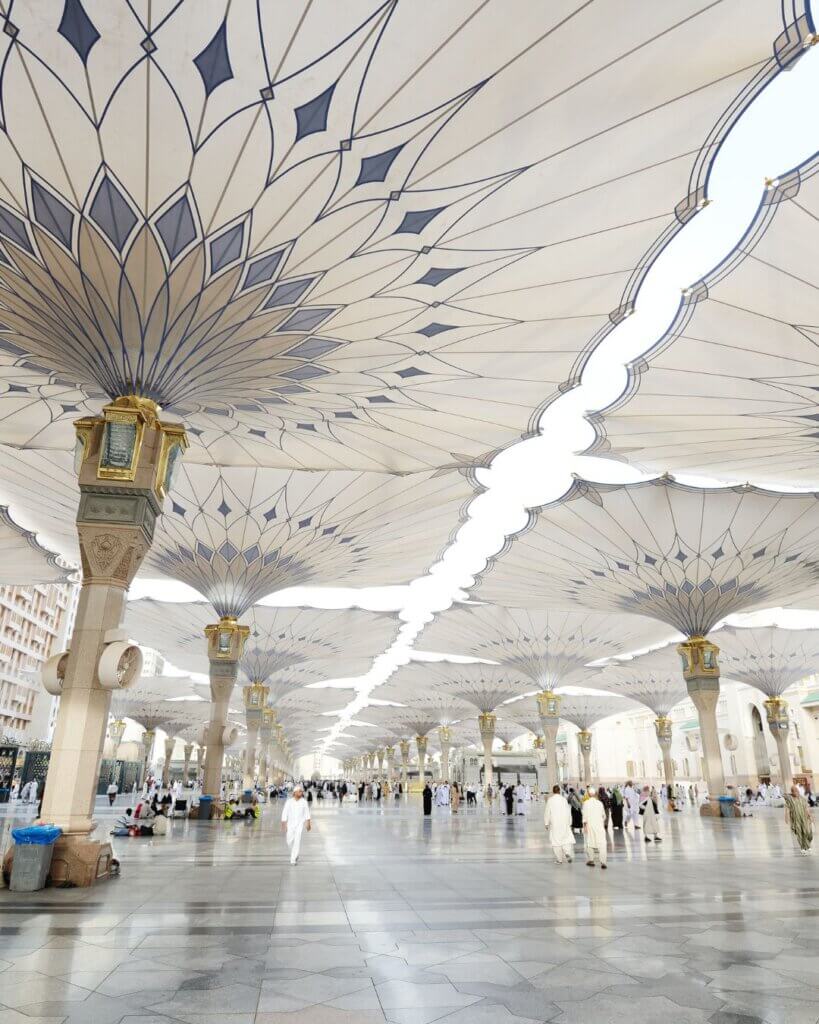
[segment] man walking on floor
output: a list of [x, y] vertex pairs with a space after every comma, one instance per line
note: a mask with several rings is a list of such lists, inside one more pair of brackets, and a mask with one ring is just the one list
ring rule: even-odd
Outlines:
[[550, 796], [546, 802], [544, 824], [549, 833], [549, 837], [555, 858], [557, 863], [564, 863], [564, 857], [571, 864], [573, 857], [575, 840], [571, 825], [571, 811], [568, 801], [562, 794], [559, 785], [555, 785]]
[[607, 869], [607, 836], [605, 826], [605, 810], [597, 795], [595, 787], [590, 786], [587, 791], [588, 797], [582, 805], [582, 817], [587, 856], [587, 866], [595, 867], [595, 856], [599, 857], [601, 869]]
[[282, 832], [286, 832], [286, 839], [290, 854], [290, 865], [295, 865], [298, 860], [303, 829], [306, 825], [307, 832], [311, 831], [311, 816], [308, 802], [304, 798], [303, 788], [297, 785], [294, 789], [292, 796], [287, 799], [282, 813], [281, 824]]

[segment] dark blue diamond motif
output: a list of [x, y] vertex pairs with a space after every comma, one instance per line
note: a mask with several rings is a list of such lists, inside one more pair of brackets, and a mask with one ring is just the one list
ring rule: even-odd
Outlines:
[[273, 290], [264, 308], [268, 309], [282, 306], [293, 305], [297, 303], [305, 293], [313, 282], [314, 278], [307, 278], [301, 280], [280, 282]]
[[315, 133], [322, 132], [326, 129], [330, 105], [335, 87], [335, 83], [317, 97], [294, 110], [297, 124], [296, 141]]
[[403, 148], [402, 144], [391, 149], [380, 154], [367, 157], [362, 160], [358, 177], [355, 183], [356, 186], [374, 182], [384, 182], [394, 161]]
[[194, 60], [203, 82], [207, 97], [220, 85], [234, 76], [229, 59], [227, 44], [227, 24], [225, 19], [212, 39]]
[[454, 329], [454, 325], [448, 325], [434, 322], [416, 332], [430, 338], [442, 333]]
[[406, 213], [395, 233], [420, 233], [445, 207], [443, 207], [422, 211], [412, 211]]
[[228, 562], [232, 561], [240, 553], [230, 541], [225, 541], [218, 550], [218, 553]]
[[310, 332], [314, 330], [325, 320], [335, 312], [334, 308], [325, 308], [309, 308], [297, 310], [277, 329], [281, 332], [292, 331], [301, 331]]
[[34, 219], [46, 230], [66, 247], [70, 249], [74, 216], [70, 209], [49, 192], [40, 186], [37, 182], [32, 182], [32, 196]]
[[217, 511], [224, 516], [225, 516], [231, 512], [231, 508], [223, 499], [218, 508]]
[[109, 178], [104, 177], [91, 205], [89, 213], [91, 218], [104, 233], [120, 253], [137, 221], [137, 217], [119, 190]]
[[309, 380], [309, 379], [327, 375], [330, 372], [322, 367], [310, 364], [302, 364], [297, 367], [282, 373], [282, 377], [293, 380]]
[[426, 285], [435, 286], [452, 276], [460, 272], [464, 269], [459, 267], [450, 269], [444, 268], [432, 268], [425, 273], [416, 283]]
[[0, 235], [13, 242], [30, 253], [33, 251], [27, 235], [24, 222], [14, 214], [0, 207]]
[[157, 220], [156, 226], [171, 260], [175, 259], [196, 237], [196, 229], [190, 206], [186, 196], [182, 196]]
[[196, 547], [196, 551], [199, 556], [210, 562], [213, 556], [213, 550], [208, 547], [201, 542], [198, 541]]
[[92, 48], [101, 36], [91, 21], [79, 0], [65, 0], [62, 17], [58, 29], [58, 33], [63, 36], [75, 50], [85, 64]]
[[210, 243], [211, 269], [214, 274], [237, 259], [241, 254], [244, 229], [243, 224], [238, 224], [222, 234]]
[[285, 355], [296, 357], [307, 360], [319, 357], [328, 353], [334, 350], [343, 344], [340, 342], [322, 338], [311, 338], [300, 343], [287, 351]]
[[271, 254], [265, 256], [258, 259], [249, 266], [245, 279], [244, 286], [244, 290], [264, 281], [268, 281], [272, 279], [282, 259], [283, 252], [280, 250]]

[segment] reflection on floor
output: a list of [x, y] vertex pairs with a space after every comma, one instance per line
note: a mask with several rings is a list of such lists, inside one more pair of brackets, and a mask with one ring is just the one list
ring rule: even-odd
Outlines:
[[300, 865], [291, 869], [273, 807], [256, 823], [173, 823], [170, 835], [159, 840], [117, 840], [122, 878], [89, 890], [49, 890], [29, 896], [0, 891], [0, 1024], [155, 1024], [180, 1021], [201, 1024], [427, 1024], [523, 1024], [527, 1022], [677, 1024], [816, 1024], [819, 1019], [819, 892], [815, 859], [797, 856], [778, 810], [763, 811], [751, 820], [723, 822], [703, 821], [691, 810], [664, 822], [665, 843], [646, 845], [639, 834], [616, 834], [607, 873], [585, 867], [582, 856], [571, 865], [555, 866], [546, 847], [540, 804], [528, 818], [488, 817], [482, 809], [422, 819], [418, 803], [408, 805], [314, 806], [314, 833], [305, 837]]

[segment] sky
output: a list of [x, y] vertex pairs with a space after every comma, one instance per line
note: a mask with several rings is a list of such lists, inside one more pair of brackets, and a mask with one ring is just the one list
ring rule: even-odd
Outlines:
[[[726, 138], [712, 166], [707, 191], [708, 204], [680, 230], [652, 264], [638, 294], [634, 312], [605, 337], [586, 364], [579, 387], [560, 396], [544, 411], [537, 435], [504, 450], [476, 476], [486, 490], [471, 501], [467, 520], [440, 561], [428, 574], [406, 586], [359, 589], [305, 587], [277, 593], [261, 603], [275, 605], [307, 604], [316, 607], [347, 607], [353, 604], [366, 608], [400, 610], [404, 625], [394, 645], [376, 660], [369, 674], [357, 680], [354, 699], [324, 743], [325, 747], [397, 667], [407, 661], [416, 638], [432, 616], [460, 598], [486, 563], [527, 520], [527, 509], [560, 499], [576, 475], [602, 482], [627, 482], [642, 479], [642, 474], [618, 461], [577, 455], [593, 441], [593, 433], [583, 414], [607, 407], [622, 394], [627, 382], [626, 365], [652, 347], [674, 320], [683, 291], [708, 274], [734, 250], [754, 218], [768, 180], [776, 179], [810, 159], [819, 149], [819, 125], [815, 97], [819, 96], [819, 46], [809, 49], [793, 68], [778, 75], [747, 109]], [[129, 597], [151, 596], [164, 600], [202, 599], [185, 585], [156, 580], [136, 580]], [[793, 627], [819, 624], [819, 614], [776, 611], [733, 617], [732, 621], [758, 625], [772, 620]], [[679, 481], [705, 486], [745, 483], [745, 479], [706, 479], [677, 475]]]

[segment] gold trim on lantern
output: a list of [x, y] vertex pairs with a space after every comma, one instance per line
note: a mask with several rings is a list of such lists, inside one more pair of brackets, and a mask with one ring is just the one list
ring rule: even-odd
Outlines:
[[[102, 408], [103, 427], [97, 469], [97, 479], [103, 479], [133, 482], [136, 476], [146, 426], [156, 426], [159, 408], [152, 400], [133, 395], [119, 397]], [[128, 466], [107, 466], [102, 463], [105, 456], [106, 436], [112, 427], [129, 426], [134, 428], [134, 439]]]
[[682, 659], [682, 669], [685, 680], [699, 678], [719, 678], [720, 672], [718, 661], [719, 647], [703, 636], [693, 636], [686, 641], [679, 643], [676, 648]]
[[189, 441], [185, 430], [180, 424], [159, 423], [162, 433], [161, 444], [154, 484], [154, 490], [161, 501], [165, 498], [170, 486], [169, 471], [169, 466], [172, 467], [171, 456], [175, 449], [179, 449], [183, 454], [189, 447]]

